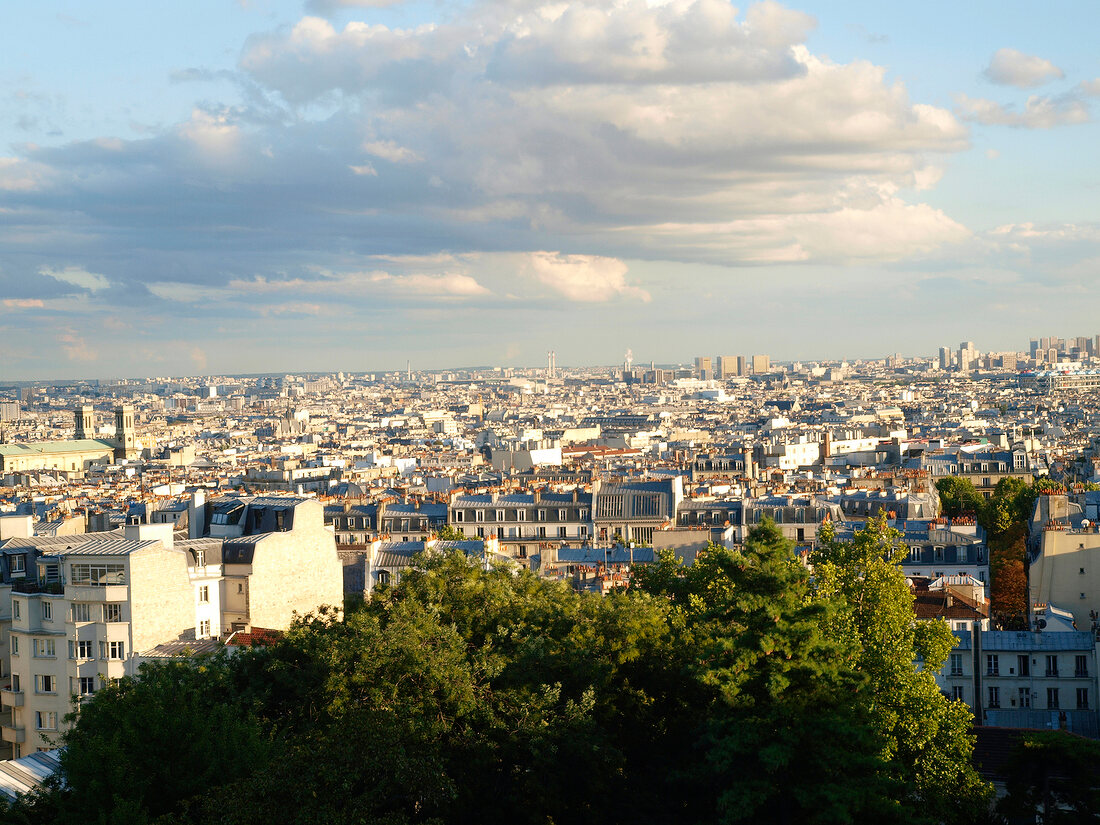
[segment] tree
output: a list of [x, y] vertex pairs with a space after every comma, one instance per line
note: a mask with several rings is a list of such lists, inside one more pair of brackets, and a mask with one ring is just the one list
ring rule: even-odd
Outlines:
[[956, 517], [962, 515], [970, 515], [977, 517], [982, 513], [985, 506], [985, 500], [969, 479], [952, 476], [940, 479], [936, 483], [941, 503], [941, 512], [948, 517]]
[[468, 540], [466, 536], [450, 524], [444, 524], [436, 531], [435, 536], [438, 540], [446, 542], [451, 541], [463, 541]]
[[898, 563], [906, 551], [899, 532], [889, 527], [882, 515], [857, 532], [852, 541], [837, 541], [829, 525], [819, 534], [819, 545], [811, 556], [818, 596], [840, 600], [845, 607], [830, 622], [832, 636], [852, 650], [852, 667], [868, 680], [863, 702], [880, 746], [882, 759], [889, 764], [892, 774], [905, 785], [912, 808], [947, 822], [985, 807], [989, 791], [970, 764], [973, 746], [971, 713], [964, 703], [949, 700], [938, 690], [934, 675], [943, 665], [956, 640], [945, 622], [916, 622], [913, 609], [914, 598]]
[[1100, 817], [1100, 743], [1060, 731], [1029, 732], [1016, 745], [1008, 763], [1006, 781], [1007, 794], [998, 805], [998, 810], [1014, 821], [1036, 821], [1038, 812], [1043, 823], [1075, 823], [1096, 822]]
[[107, 686], [67, 721], [74, 724], [62, 737], [61, 768], [68, 786], [59, 799], [62, 821], [75, 821], [93, 811], [101, 811], [108, 821], [143, 822], [171, 812], [182, 802], [211, 788], [231, 783], [263, 769], [270, 753], [257, 721], [242, 704], [232, 685], [232, 663], [225, 654], [142, 666], [139, 678], [125, 678], [115, 686]]
[[705, 729], [707, 774], [719, 789], [715, 812], [720, 822], [786, 822], [889, 821], [901, 814], [855, 701], [862, 679], [846, 664], [850, 656], [845, 640], [832, 640], [823, 631], [835, 604], [811, 597], [808, 572], [794, 557], [793, 546], [768, 519], [752, 531], [742, 552], [711, 543], [687, 569], [680, 570], [671, 555], [661, 554], [655, 569], [640, 576], [640, 588], [672, 601], [697, 649], [693, 668], [700, 682], [716, 691], [713, 711]]

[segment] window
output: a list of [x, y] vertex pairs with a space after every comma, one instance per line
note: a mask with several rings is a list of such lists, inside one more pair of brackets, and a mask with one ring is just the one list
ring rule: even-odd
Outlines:
[[527, 559], [527, 547], [524, 545], [519, 545], [517, 549], [517, 558], [523, 559]]
[[581, 521], [588, 521], [588, 511], [583, 509], [578, 511], [578, 519]]
[[987, 676], [999, 676], [999, 656], [995, 654], [987, 654]]
[[198, 587], [198, 599], [199, 603], [209, 603], [209, 586], [203, 585]]
[[107, 659], [107, 647], [105, 641], [99, 641], [99, 658], [103, 660]]
[[87, 603], [74, 603], [72, 606], [72, 622], [87, 622], [91, 621], [91, 605]]
[[558, 509], [558, 521], [567, 521], [567, 510], [563, 509]]
[[495, 513], [495, 520], [498, 522], [503, 522], [505, 519], [505, 510], [496, 510]]
[[541, 522], [547, 520], [547, 511], [544, 509], [539, 509], [536, 514], [537, 520]]
[[95, 676], [90, 676], [86, 677], [79, 677], [77, 681], [78, 696], [87, 696], [93, 694], [95, 690], [94, 684], [95, 680]]
[[36, 681], [36, 693], [56, 693], [56, 677], [52, 675], [48, 675], [40, 674], [35, 677]]
[[965, 702], [965, 690], [963, 686], [952, 686], [952, 694], [951, 698], [957, 701], [961, 701]]
[[384, 570], [380, 570], [377, 575], [377, 579], [379, 584], [384, 585], [388, 585], [390, 582], [390, 576], [389, 572]]
[[12, 611], [14, 620], [21, 620], [21, 600], [12, 600]]
[[19, 674], [11, 674], [11, 690], [17, 693], [21, 691], [21, 682]]
[[208, 620], [202, 620], [199, 622], [198, 635], [203, 638], [211, 636], [211, 622]]
[[521, 522], [527, 521], [527, 511], [524, 509], [518, 509], [517, 512], [517, 520]]
[[459, 522], [464, 522], [464, 511], [460, 510], [454, 511], [454, 521]]
[[1088, 688], [1076, 688], [1076, 703], [1078, 709], [1089, 709]]
[[988, 687], [988, 708], [1000, 708], [999, 691], [999, 687]]
[[482, 522], [486, 519], [484, 518], [485, 514], [484, 510], [476, 510], [475, 513], [475, 521]]
[[919, 562], [921, 558], [921, 546], [911, 546], [909, 554], [909, 561], [915, 562]]
[[1058, 657], [1055, 655], [1046, 655], [1046, 666], [1045, 675], [1048, 677], [1058, 677]]
[[93, 643], [89, 640], [82, 640], [78, 641], [69, 641], [69, 658], [74, 659], [89, 659], [93, 658]]
[[106, 603], [104, 606], [104, 621], [108, 623], [115, 623], [123, 621], [122, 616], [122, 603]]
[[564, 526], [559, 527], [559, 538], [567, 538], [567, 528]]
[[102, 586], [118, 584], [125, 584], [125, 565], [116, 563], [71, 564], [71, 584], [76, 585], [83, 585]]
[[1059, 694], [1060, 690], [1059, 688], [1047, 688], [1047, 707], [1050, 709], [1058, 709], [1060, 706]]
[[36, 711], [35, 715], [36, 723], [36, 728], [40, 730], [56, 730], [57, 726], [57, 712], [46, 712]]
[[26, 556], [21, 554], [19, 555], [13, 555], [9, 557], [10, 573], [14, 575], [19, 574], [23, 574], [26, 572], [25, 561]]
[[963, 654], [959, 653], [950, 653], [950, 676], [959, 676], [963, 675]]
[[111, 641], [109, 644], [109, 659], [125, 659], [125, 642], [121, 641]]
[[1074, 673], [1075, 677], [1079, 678], [1088, 677], [1088, 671], [1087, 656], [1083, 655], [1077, 655], [1075, 658], [1075, 669]]
[[54, 639], [34, 639], [33, 646], [33, 656], [38, 657], [56, 657], [56, 644]]
[[53, 621], [52, 613], [52, 601], [44, 598], [41, 602], [42, 621]]
[[195, 560], [195, 565], [199, 567], [205, 566], [205, 551], [200, 549], [194, 550]]
[[1017, 668], [1019, 676], [1029, 676], [1030, 670], [1030, 659], [1028, 655], [1019, 655], [1017, 658]]
[[1029, 688], [1022, 687], [1018, 689], [1018, 699], [1020, 708], [1030, 708], [1031, 704], [1031, 693]]
[[19, 637], [15, 635], [10, 636], [10, 647], [12, 655], [19, 655]]
[[539, 538], [546, 538], [546, 527], [541, 525], [538, 529], [538, 534]]

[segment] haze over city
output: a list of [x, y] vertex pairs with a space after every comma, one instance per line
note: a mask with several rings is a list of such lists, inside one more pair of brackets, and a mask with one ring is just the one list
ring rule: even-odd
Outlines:
[[628, 346], [640, 361], [687, 361], [699, 352], [768, 352], [777, 360], [923, 354], [973, 339], [983, 351], [1018, 349], [1052, 317], [1059, 327], [1089, 329], [1096, 305], [1090, 294], [1100, 250], [1096, 117], [1100, 80], [1095, 4], [937, 3], [903, 6], [858, 2], [729, 5], [725, 2], [401, 3], [346, 0], [208, 2], [177, 5], [44, 3], [8, 7], [0, 37], [5, 112], [0, 131], [0, 356], [6, 379], [317, 370], [429, 369], [477, 364], [538, 365], [553, 348], [562, 364], [617, 363]]

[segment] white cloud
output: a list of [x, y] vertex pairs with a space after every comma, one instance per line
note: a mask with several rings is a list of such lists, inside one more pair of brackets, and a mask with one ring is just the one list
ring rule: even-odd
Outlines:
[[486, 295], [490, 292], [470, 275], [459, 273], [422, 274], [394, 275], [382, 272], [373, 272], [364, 276], [354, 275], [347, 276], [347, 280], [353, 283], [362, 276], [369, 283], [382, 285], [396, 292], [422, 296], [426, 298], [441, 297], [466, 297]]
[[43, 308], [45, 303], [40, 299], [4, 299], [2, 302], [5, 308], [20, 309]]
[[22, 158], [12, 157], [0, 157], [0, 191], [8, 191], [12, 192], [21, 191], [28, 192], [38, 189], [44, 181], [48, 170], [45, 166], [28, 162]]
[[369, 141], [364, 143], [362, 148], [367, 153], [392, 163], [404, 164], [421, 162], [423, 158], [417, 153], [406, 147], [400, 146], [392, 141]]
[[378, 174], [376, 169], [371, 164], [367, 163], [368, 164], [356, 165], [350, 165], [349, 168], [354, 174], [361, 176], [377, 177]]
[[1056, 97], [1030, 95], [1022, 112], [991, 100], [967, 97], [964, 93], [956, 96], [956, 110], [961, 118], [989, 125], [1004, 125], [1034, 129], [1049, 129], [1057, 126], [1087, 123], [1090, 118], [1089, 107], [1081, 100], [1071, 95]]
[[1033, 88], [1054, 80], [1063, 78], [1064, 74], [1061, 69], [1048, 60], [1009, 48], [1002, 48], [995, 52], [983, 74], [989, 81], [999, 85], [1010, 85], [1019, 88]]
[[82, 268], [70, 266], [60, 269], [45, 267], [39, 269], [39, 274], [67, 284], [94, 292], [105, 289], [110, 286], [110, 281], [103, 275], [90, 272]]
[[645, 290], [626, 283], [627, 265], [619, 259], [589, 255], [563, 255], [557, 252], [539, 251], [530, 253], [526, 257], [526, 267], [535, 279], [571, 301], [582, 302], [605, 302], [619, 298], [629, 298], [648, 302], [652, 298]]

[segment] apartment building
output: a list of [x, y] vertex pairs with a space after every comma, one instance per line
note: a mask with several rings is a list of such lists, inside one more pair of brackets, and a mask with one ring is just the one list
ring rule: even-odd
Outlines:
[[418, 501], [400, 502], [382, 500], [376, 503], [360, 504], [345, 502], [342, 512], [335, 512], [332, 516], [331, 523], [336, 533], [338, 544], [367, 544], [382, 535], [389, 535], [400, 541], [425, 541], [448, 522], [448, 505], [439, 503]]
[[1071, 612], [1078, 629], [1094, 630], [1100, 627], [1100, 527], [1079, 518], [1077, 528], [1051, 523], [1040, 529], [1041, 536], [1038, 553], [1031, 556], [1029, 569], [1029, 599], [1031, 604], [1054, 604]]
[[593, 493], [576, 489], [568, 493], [551, 493], [539, 490], [528, 493], [457, 495], [451, 498], [448, 510], [448, 523], [464, 536], [480, 539], [492, 537], [498, 540], [501, 552], [514, 558], [524, 559], [538, 552], [540, 544], [591, 541], [593, 534]]
[[1040, 631], [956, 631], [957, 645], [936, 680], [946, 695], [969, 704], [980, 724], [993, 726], [1062, 729], [1094, 738], [1100, 735], [1097, 710], [1098, 686], [1097, 666], [1100, 645], [1094, 633], [1071, 630], [1047, 630]]
[[902, 540], [909, 552], [901, 560], [901, 567], [907, 576], [918, 576], [933, 579], [954, 576], [971, 576], [987, 587], [990, 580], [989, 562], [984, 531], [981, 527], [975, 524], [965, 524], [951, 526], [945, 521], [909, 521], [895, 525], [903, 534]]
[[9, 569], [22, 567], [25, 572], [0, 590], [10, 592], [10, 610], [0, 609], [0, 621], [9, 615], [7, 669], [0, 700], [7, 713], [0, 731], [16, 757], [54, 746], [68, 713], [110, 680], [134, 675], [142, 661], [254, 627], [281, 629], [289, 626], [295, 614], [305, 614], [323, 605], [343, 605], [342, 571], [332, 533], [324, 528], [321, 505], [313, 500], [288, 498], [249, 500], [236, 525], [218, 525], [241, 534], [176, 540], [171, 524], [131, 524], [116, 532], [65, 537], [11, 539], [2, 547]]
[[677, 511], [683, 499], [683, 479], [678, 475], [668, 479], [657, 481], [602, 484], [598, 481], [593, 484], [593, 523], [595, 539], [600, 542], [613, 541], [617, 535], [623, 543], [651, 544], [653, 540], [655, 531], [665, 526], [674, 524]]

